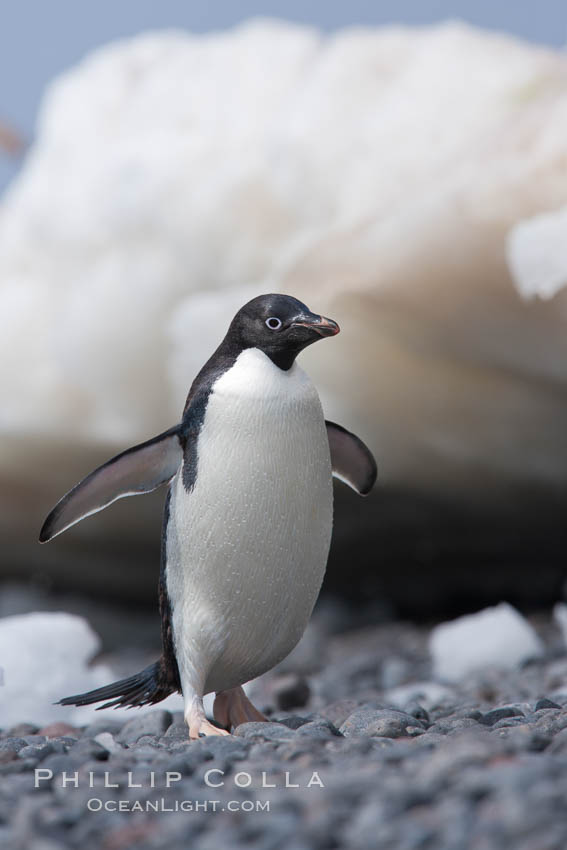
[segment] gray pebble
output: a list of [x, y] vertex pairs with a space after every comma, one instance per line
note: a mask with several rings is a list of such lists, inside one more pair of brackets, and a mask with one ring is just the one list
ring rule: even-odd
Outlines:
[[102, 732], [95, 736], [93, 740], [102, 747], [110, 753], [114, 753], [122, 751], [123, 748], [116, 742], [113, 736], [110, 732]]
[[272, 718], [272, 722], [276, 722], [284, 725], [293, 730], [297, 730], [302, 726], [313, 721], [318, 715], [312, 714], [305, 716], [296, 715], [286, 716], [280, 716], [276, 713]]
[[45, 758], [55, 752], [64, 753], [66, 748], [64, 746], [56, 747], [52, 742], [48, 742], [39, 746], [28, 745], [24, 747], [19, 751], [18, 756], [20, 758], [34, 758], [38, 762], [42, 761]]
[[447, 733], [443, 734], [428, 729], [427, 731], [423, 731], [421, 735], [416, 735], [412, 737], [412, 743], [414, 747], [418, 747], [421, 749], [436, 749], [441, 743], [446, 741]]
[[564, 708], [560, 711], [554, 711], [538, 712], [536, 724], [537, 728], [549, 734], [554, 735], [563, 729], [567, 727], [567, 711]]
[[106, 748], [99, 743], [92, 739], [81, 738], [74, 743], [68, 750], [68, 754], [72, 762], [79, 764], [87, 759], [95, 759], [103, 761], [108, 759], [108, 752]]
[[18, 737], [8, 737], [0, 740], [0, 753], [8, 751], [18, 753], [23, 747], [27, 746], [27, 742], [24, 738]]
[[553, 737], [548, 738], [551, 742], [549, 746], [549, 752], [555, 754], [567, 754], [567, 728], [560, 731]]
[[393, 739], [387, 739], [364, 737], [360, 737], [346, 738], [341, 736], [339, 737], [334, 737], [328, 740], [325, 746], [326, 751], [356, 758], [356, 756], [363, 756], [372, 750], [373, 743], [377, 741], [386, 741], [393, 746]]
[[403, 712], [389, 709], [376, 710], [369, 708], [360, 708], [353, 712], [340, 727], [339, 732], [346, 737], [359, 736], [374, 736], [390, 738], [394, 738], [406, 736], [408, 727], [415, 727], [420, 725], [416, 718]]
[[17, 757], [5, 762], [0, 762], [0, 775], [19, 773], [33, 770], [38, 763], [36, 758], [21, 759]]
[[108, 732], [114, 736], [118, 734], [124, 726], [124, 721], [112, 716], [112, 712], [102, 712], [101, 716], [88, 725], [83, 729], [81, 737], [85, 738], [94, 738], [99, 734], [103, 732]]
[[479, 709], [469, 706], [457, 707], [459, 706], [453, 706], [449, 708], [445, 707], [431, 713], [431, 719], [437, 721], [444, 719], [472, 719], [480, 722], [484, 715]]
[[[315, 758], [318, 763], [326, 760], [325, 749], [331, 739], [311, 736], [298, 736], [286, 741], [279, 742], [271, 760], [277, 767], [282, 761], [287, 762], [298, 761], [303, 768], [312, 763]], [[262, 752], [251, 750], [249, 757], [250, 762], [258, 762], [264, 766], [268, 757], [268, 752], [264, 748]]]
[[518, 708], [514, 706], [506, 706], [494, 709], [484, 714], [480, 722], [485, 725], [490, 726], [503, 719], [514, 717], [524, 717], [524, 713]]
[[354, 711], [361, 707], [361, 701], [352, 699], [343, 699], [335, 702], [321, 709], [319, 713], [339, 728]]
[[519, 725], [525, 725], [525, 716], [515, 716], [501, 719], [490, 725], [492, 730], [504, 728], [512, 728]]
[[186, 723], [182, 720], [183, 721], [174, 721], [168, 728], [165, 733], [165, 737], [182, 738], [180, 739], [189, 740], [189, 731]]
[[296, 733], [292, 730], [280, 723], [262, 722], [250, 722], [241, 724], [232, 731], [234, 736], [252, 739], [261, 738], [267, 741], [275, 741], [293, 738]]
[[553, 738], [535, 727], [529, 724], [524, 723], [517, 725], [498, 729], [494, 727], [491, 729], [491, 733], [507, 743], [514, 752], [541, 752], [547, 749]]
[[128, 746], [134, 744], [141, 738], [148, 735], [162, 737], [170, 726], [172, 721], [171, 714], [163, 710], [152, 710], [140, 716], [134, 717], [125, 724], [116, 736], [117, 742]]
[[168, 762], [167, 769], [173, 771], [178, 771], [184, 776], [190, 776], [205, 763], [211, 761], [214, 757], [212, 752], [208, 747], [204, 740], [191, 742], [191, 744], [183, 753], [179, 753], [171, 757]]
[[[206, 739], [206, 750], [212, 754], [215, 759], [220, 758], [225, 758], [232, 760], [241, 761], [246, 757], [250, 748], [250, 743], [246, 738], [231, 736], [211, 736]], [[191, 748], [195, 742], [189, 742]]]
[[561, 706], [555, 702], [547, 698], [540, 698], [536, 703], [534, 710], [536, 712], [547, 709], [561, 709]]
[[129, 745], [131, 747], [137, 749], [143, 747], [152, 747], [157, 748], [159, 745], [159, 738], [155, 735], [144, 734], [136, 740], [136, 742]]
[[[64, 772], [68, 774], [77, 770], [79, 765], [71, 759], [68, 754], [52, 754], [45, 759], [41, 766], [42, 769], [51, 770], [54, 776], [55, 777]], [[51, 781], [51, 779], [41, 783], [41, 787], [48, 787]]]
[[35, 734], [25, 736], [26, 744], [34, 746], [38, 746], [43, 744], [47, 742], [48, 740], [47, 736], [43, 735]]
[[324, 718], [320, 718], [301, 725], [297, 730], [297, 736], [307, 736], [327, 739], [331, 737], [340, 735], [339, 730], [329, 721]]
[[430, 718], [428, 712], [417, 701], [411, 701], [403, 707], [406, 713], [409, 714], [419, 720], [423, 723], [430, 723]]
[[478, 721], [477, 721], [469, 717], [446, 717], [429, 726], [430, 731], [445, 735], [449, 735], [466, 729], [473, 729], [479, 726]]

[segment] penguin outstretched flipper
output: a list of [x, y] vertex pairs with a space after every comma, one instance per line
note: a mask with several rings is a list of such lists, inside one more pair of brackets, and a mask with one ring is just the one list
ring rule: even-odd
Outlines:
[[338, 424], [325, 420], [331, 455], [332, 471], [333, 476], [349, 486], [360, 495], [366, 495], [373, 489], [377, 476], [377, 468], [375, 459], [369, 449], [358, 437]]
[[43, 543], [50, 540], [84, 518], [101, 510], [120, 498], [150, 492], [170, 480], [176, 473], [183, 460], [183, 451], [180, 439], [180, 426], [176, 426], [154, 438], [124, 451], [95, 470], [62, 497], [45, 521], [38, 540]]

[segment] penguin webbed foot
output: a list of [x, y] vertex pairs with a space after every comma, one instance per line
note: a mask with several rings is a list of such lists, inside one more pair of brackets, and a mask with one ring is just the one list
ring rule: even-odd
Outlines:
[[251, 722], [267, 722], [268, 720], [253, 704], [248, 698], [242, 687], [237, 687], [216, 693], [213, 709], [213, 715], [216, 721], [221, 725], [228, 728], [234, 728], [242, 723]]
[[231, 733], [227, 730], [217, 726], [207, 719], [205, 719], [199, 722], [198, 730], [196, 735], [192, 735], [190, 729], [190, 739], [194, 739], [202, 737], [213, 736], [230, 736]]
[[216, 735], [228, 735], [231, 733], [225, 729], [219, 727], [207, 719], [204, 709], [202, 698], [198, 697], [194, 697], [191, 702], [189, 709], [185, 714], [185, 719], [189, 729], [189, 739], [196, 740], [201, 737]]

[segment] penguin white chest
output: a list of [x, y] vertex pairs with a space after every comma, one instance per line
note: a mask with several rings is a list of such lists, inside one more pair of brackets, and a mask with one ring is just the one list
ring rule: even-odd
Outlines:
[[205, 692], [233, 687], [267, 671], [292, 650], [305, 629], [324, 575], [332, 528], [332, 474], [326, 427], [318, 395], [308, 376], [295, 364], [285, 373], [258, 349], [246, 349], [212, 387], [197, 444], [197, 474], [192, 490], [186, 491], [181, 471], [172, 482], [169, 522], [167, 532], [167, 585], [172, 607], [173, 634], [182, 683]]

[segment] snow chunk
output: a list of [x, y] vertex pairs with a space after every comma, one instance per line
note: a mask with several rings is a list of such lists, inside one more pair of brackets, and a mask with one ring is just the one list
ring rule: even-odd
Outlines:
[[[0, 618], [0, 728], [5, 728], [20, 722], [34, 722], [44, 724], [49, 721], [66, 721], [81, 725], [88, 723], [93, 717], [96, 706], [75, 707], [54, 705], [56, 701], [71, 694], [80, 693], [110, 683], [118, 678], [107, 665], [99, 664], [89, 668], [89, 662], [100, 649], [101, 641], [84, 618], [66, 613], [43, 612]], [[175, 710], [180, 708], [180, 698], [169, 698], [159, 706]], [[122, 715], [126, 709], [117, 709]]]
[[409, 702], [417, 702], [428, 711], [454, 698], [455, 694], [453, 690], [437, 682], [431, 681], [422, 681], [409, 683], [390, 689], [386, 693], [386, 697], [388, 701], [404, 710], [405, 710]]
[[558, 210], [530, 218], [520, 222], [510, 231], [507, 242], [507, 260], [518, 290], [523, 297], [539, 296], [545, 299], [551, 298], [567, 284], [567, 205]]
[[472, 672], [487, 667], [497, 667], [503, 669], [512, 669], [525, 660], [542, 654], [543, 645], [533, 628], [519, 612], [507, 603], [502, 603], [494, 607], [487, 608], [475, 614], [464, 616], [450, 622], [440, 624], [433, 629], [429, 641], [435, 675], [442, 679], [456, 681], [463, 678]]

